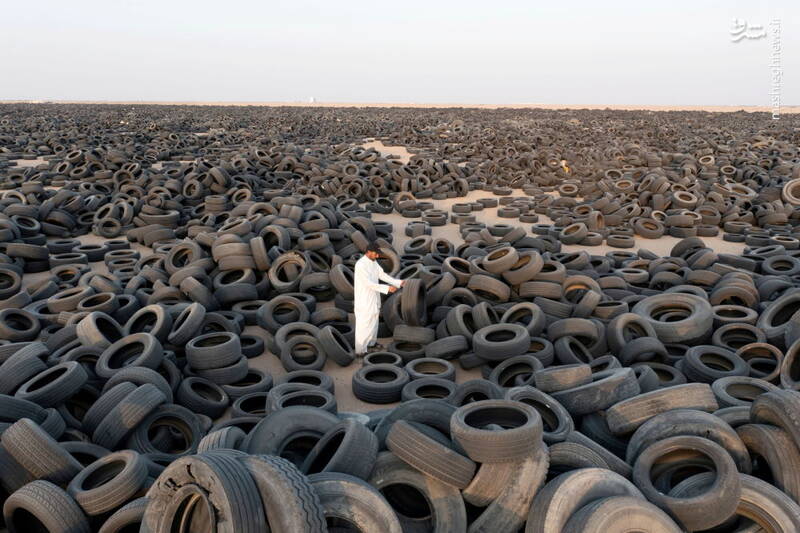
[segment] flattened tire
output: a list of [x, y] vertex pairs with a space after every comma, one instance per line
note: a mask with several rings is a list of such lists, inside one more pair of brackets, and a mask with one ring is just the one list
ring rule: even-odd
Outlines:
[[[147, 496], [149, 502], [144, 515], [140, 532], [146, 533], [166, 533], [179, 525], [193, 522], [191, 513], [197, 513], [197, 520], [207, 520], [200, 523], [205, 530], [220, 533], [263, 533], [267, 526], [258, 489], [248, 470], [238, 457], [218, 452], [210, 452], [206, 454], [183, 457], [171, 463], [161, 474], [148, 491]], [[195, 501], [198, 507], [188, 504]]]
[[[309, 480], [320, 501], [325, 517], [331, 525], [331, 529], [323, 522], [323, 532], [331, 531], [338, 525], [344, 526], [344, 531], [356, 530], [366, 532], [402, 533], [402, 528], [394, 511], [381, 493], [371, 485], [357, 478], [345, 474], [329, 473], [321, 473], [310, 476]], [[293, 531], [307, 531], [298, 529]]]
[[291, 462], [279, 457], [270, 456], [248, 455], [240, 458], [257, 485], [270, 531], [276, 533], [292, 533], [296, 532], [319, 533], [327, 532], [323, 505], [316, 491], [308, 478], [301, 473]]
[[651, 533], [681, 533], [681, 528], [663, 511], [649, 502], [635, 497], [627, 496], [618, 496], [598, 500], [590, 503], [579, 509], [569, 520], [562, 531], [566, 533], [606, 533], [610, 531], [635, 530]]
[[[479, 517], [472, 522], [468, 531], [474, 533], [517, 532], [524, 524], [533, 500], [544, 483], [549, 466], [548, 449], [543, 445], [539, 450], [522, 461], [515, 463], [504, 463], [512, 465], [515, 469], [510, 479]], [[483, 464], [481, 469], [493, 465]]]
[[768, 483], [752, 476], [740, 474], [742, 490], [737, 510], [738, 514], [751, 520], [767, 531], [786, 533], [800, 531], [800, 507], [797, 503], [784, 493]]
[[691, 409], [709, 412], [715, 412], [719, 407], [711, 387], [703, 383], [691, 383], [656, 390], [648, 393], [638, 395], [615, 404], [606, 410], [606, 421], [610, 430], [617, 435], [621, 435], [632, 432], [649, 419], [658, 414], [669, 410], [680, 409]]
[[599, 499], [620, 496], [629, 496], [644, 500], [642, 493], [629, 481], [617, 474], [608, 470], [596, 468], [585, 468], [562, 474], [549, 482], [537, 493], [529, 512], [525, 533], [560, 533], [572, 515], [585, 505]]
[[[383, 493], [386, 499], [393, 508], [402, 525], [410, 527], [421, 518], [426, 518], [430, 522], [428, 531], [435, 533], [448, 533], [467, 530], [467, 514], [459, 489], [430, 478], [410, 467], [390, 452], [384, 452], [379, 455], [368, 483]], [[401, 490], [409, 486], [423, 494], [427, 509], [414, 508], [415, 519], [403, 514], [412, 506]], [[427, 518], [423, 513], [428, 510]]]

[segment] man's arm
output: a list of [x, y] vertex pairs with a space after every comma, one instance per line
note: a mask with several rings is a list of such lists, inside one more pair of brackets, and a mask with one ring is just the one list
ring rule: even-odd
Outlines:
[[357, 265], [354, 274], [354, 286], [363, 287], [372, 292], [379, 292], [383, 294], [389, 294], [389, 286], [373, 283], [369, 279], [364, 269]]
[[390, 276], [381, 268], [379, 266], [379, 279], [384, 282], [394, 286], [395, 287], [399, 288], [403, 285], [403, 280], [397, 279]]

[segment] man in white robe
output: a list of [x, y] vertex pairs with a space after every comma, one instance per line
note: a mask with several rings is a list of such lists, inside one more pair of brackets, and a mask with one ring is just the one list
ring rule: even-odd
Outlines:
[[[368, 349], [375, 344], [377, 337], [380, 309], [380, 294], [391, 294], [404, 285], [403, 280], [395, 279], [384, 272], [377, 260], [380, 256], [380, 251], [377, 243], [370, 243], [364, 256], [356, 262], [354, 276], [354, 312], [356, 324], [355, 329], [355, 354], [362, 356], [366, 354]], [[380, 284], [379, 280], [388, 284]]]

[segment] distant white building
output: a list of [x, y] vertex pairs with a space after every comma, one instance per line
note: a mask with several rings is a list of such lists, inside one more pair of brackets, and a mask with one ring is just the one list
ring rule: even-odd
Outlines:
[[313, 104], [313, 103], [317, 102], [316, 101], [315, 97], [311, 96], [310, 98], [309, 96], [309, 103]]

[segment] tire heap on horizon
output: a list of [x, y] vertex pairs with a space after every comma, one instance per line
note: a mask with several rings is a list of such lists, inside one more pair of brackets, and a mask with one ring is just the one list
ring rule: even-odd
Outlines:
[[[682, 113], [272, 109], [0, 105], [0, 499], [8, 532], [171, 531], [266, 531], [606, 532], [632, 528], [647, 531], [800, 531], [800, 218], [794, 180], [800, 178], [795, 118], [761, 131], [755, 116]], [[408, 281], [403, 289], [383, 300], [379, 336], [393, 338], [387, 349], [355, 362], [352, 346], [353, 264], [373, 239], [383, 247], [385, 271]], [[376, 409], [364, 414], [338, 411], [334, 380], [323, 371], [328, 360], [353, 370], [352, 393]], [[356, 144], [367, 134], [419, 148], [407, 165]], [[666, 258], [635, 247], [634, 236], [656, 238], [666, 233], [680, 239]], [[372, 218], [391, 212], [407, 217], [407, 243], [395, 250], [391, 224]], [[746, 245], [742, 254], [717, 253], [702, 239], [718, 235]], [[464, 244], [433, 238], [431, 227], [458, 223]], [[434, 201], [467, 195], [471, 190], [486, 190], [485, 198], [438, 210]], [[275, 376], [251, 366], [250, 358], [277, 357], [286, 372]], [[494, 207], [510, 224], [484, 225], [474, 213]], [[603, 255], [561, 247], [603, 243], [620, 249]], [[483, 378], [456, 383], [456, 367], [479, 370]], [[38, 155], [45, 163], [21, 170], [10, 162]], [[90, 232], [105, 239], [94, 245], [77, 240]]]

